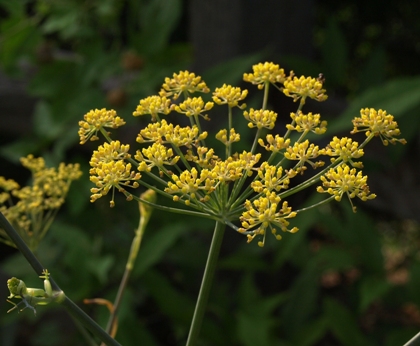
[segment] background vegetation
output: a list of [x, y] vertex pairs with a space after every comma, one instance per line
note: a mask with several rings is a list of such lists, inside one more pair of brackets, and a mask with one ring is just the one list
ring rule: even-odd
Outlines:
[[[295, 24], [298, 30], [310, 30], [312, 54], [299, 56], [293, 51], [276, 52], [268, 41], [265, 49], [246, 51], [200, 72], [211, 87], [227, 83], [241, 83], [242, 73], [250, 71], [252, 64], [269, 59], [300, 74], [317, 76], [322, 71], [330, 99], [319, 107], [330, 128], [329, 134], [348, 133], [352, 119], [362, 107], [382, 108], [395, 115], [408, 145], [383, 149], [378, 145], [364, 161], [372, 191], [378, 194], [378, 199], [358, 207], [358, 214], [353, 214], [348, 205], [331, 205], [311, 212], [296, 222], [301, 231], [278, 242], [270, 240], [263, 249], [245, 242], [244, 237], [232, 231], [225, 235], [218, 274], [211, 293], [207, 317], [202, 334], [202, 345], [401, 345], [420, 330], [420, 284], [419, 185], [420, 25], [416, 17], [420, 5], [411, 1], [323, 1], [311, 3], [313, 22]], [[189, 24], [196, 13], [189, 2], [156, 0], [143, 1], [127, 0], [12, 1], [0, 0], [0, 175], [26, 183], [30, 175], [17, 164], [20, 157], [29, 153], [43, 156], [51, 166], [61, 161], [81, 163], [84, 173], [82, 179], [73, 183], [68, 200], [37, 254], [66, 293], [81, 305], [84, 298], [102, 297], [114, 299], [138, 217], [137, 205], [119, 199], [111, 211], [106, 200], [89, 203], [88, 161], [95, 146], [78, 146], [77, 123], [92, 108], [114, 108], [128, 122], [118, 133], [121, 140], [133, 138], [144, 124], [130, 115], [140, 99], [155, 93], [165, 77], [193, 65], [200, 69], [194, 44]], [[120, 313], [117, 340], [124, 345], [182, 345], [186, 338], [211, 237], [212, 224], [204, 220], [192, 220], [155, 211], [147, 231]], [[84, 343], [75, 325], [59, 306], [40, 307], [36, 318], [30, 311], [6, 315], [6, 279], [14, 275], [36, 288], [41, 283], [20, 255], [1, 244], [1, 278], [4, 283], [0, 301], [0, 345], [74, 345]], [[108, 314], [104, 307], [86, 306], [86, 311], [104, 326]], [[293, 105], [274, 100], [271, 106], [286, 118]], [[315, 197], [309, 193], [290, 203], [303, 205]], [[270, 4], [258, 10], [269, 15]], [[257, 36], [264, 43], [264, 27]]]

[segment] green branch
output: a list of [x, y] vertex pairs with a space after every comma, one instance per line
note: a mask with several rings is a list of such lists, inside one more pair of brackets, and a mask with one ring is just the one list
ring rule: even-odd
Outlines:
[[[110, 346], [122, 346], [109, 335], [92, 319], [69, 298], [66, 295], [66, 297], [62, 304], [72, 316], [83, 324], [91, 333], [97, 337], [107, 345]], [[35, 256], [17, 232], [0, 211], [0, 226], [7, 234], [38, 275], [44, 271], [44, 267]], [[50, 276], [50, 281], [54, 291], [62, 291]]]

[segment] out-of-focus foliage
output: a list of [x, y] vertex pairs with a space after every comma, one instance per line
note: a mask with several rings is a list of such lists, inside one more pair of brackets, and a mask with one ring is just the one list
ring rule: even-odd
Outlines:
[[[164, 78], [185, 67], [191, 61], [191, 49], [183, 40], [185, 3], [181, 1], [151, 0], [147, 1], [125, 0], [56, 1], [0, 0], [0, 63], [2, 70], [15, 77], [31, 74], [28, 93], [36, 98], [36, 108], [32, 117], [33, 131], [24, 138], [19, 138], [0, 148], [2, 156], [14, 161], [29, 153], [43, 156], [50, 162], [79, 162], [86, 175], [72, 185], [67, 202], [48, 235], [41, 243], [37, 254], [67, 295], [81, 304], [84, 298], [102, 297], [114, 300], [138, 217], [137, 205], [120, 200], [111, 211], [106, 201], [89, 204], [88, 155], [78, 147], [77, 123], [90, 108], [115, 108], [129, 123], [125, 127], [136, 133], [141, 127], [131, 113], [139, 99], [155, 93]], [[230, 231], [225, 235], [217, 278], [213, 286], [202, 334], [202, 345], [377, 345], [391, 346], [403, 344], [420, 330], [420, 262], [418, 256], [420, 242], [418, 222], [379, 217], [372, 210], [359, 208], [357, 214], [333, 204], [318, 210], [312, 210], [296, 221], [301, 231], [278, 242], [268, 242], [263, 249], [245, 243], [240, 235]], [[145, 235], [131, 280], [120, 310], [117, 340], [124, 345], [181, 345], [185, 342], [211, 238], [212, 223], [155, 211]], [[336, 15], [336, 5], [324, 1], [318, 9], [320, 18], [315, 39], [319, 46], [316, 62], [294, 57], [277, 61], [305, 75], [325, 74], [328, 92], [352, 96], [346, 111], [336, 119], [328, 119], [330, 128], [337, 132], [351, 130], [345, 125], [363, 107], [383, 108], [395, 116], [407, 141], [414, 141], [419, 127], [420, 82], [418, 77], [406, 77], [411, 67], [396, 61], [394, 51], [375, 35], [378, 27], [360, 19], [355, 23], [350, 20], [354, 5]], [[21, 344], [42, 345], [76, 345], [84, 342], [76, 327], [58, 305], [39, 308], [36, 319], [29, 313], [7, 314], [5, 305], [0, 305], [0, 344], [6, 346]], [[205, 73], [204, 78], [212, 87], [240, 80], [241, 73], [261, 58], [245, 57], [225, 64]], [[39, 280], [18, 253], [3, 259], [1, 271], [23, 279], [30, 287], [37, 287]], [[106, 308], [86, 306], [86, 311], [104, 326], [108, 317]], [[375, 36], [356, 49], [357, 29]], [[396, 164], [405, 152], [401, 150], [392, 157]], [[419, 73], [420, 67], [413, 65], [412, 73]], [[385, 83], [389, 77], [404, 76]], [[378, 23], [380, 29], [389, 23]]]

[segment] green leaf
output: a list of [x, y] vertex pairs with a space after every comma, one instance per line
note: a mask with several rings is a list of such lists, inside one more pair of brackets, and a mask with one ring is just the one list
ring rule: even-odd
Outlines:
[[42, 138], [53, 139], [57, 138], [57, 137], [63, 129], [64, 124], [63, 122], [59, 123], [55, 122], [52, 116], [51, 109], [50, 105], [45, 101], [41, 100], [35, 105], [33, 124], [34, 122], [34, 130], [35, 134]]
[[259, 345], [271, 345], [272, 333], [273, 326], [277, 326], [278, 322], [274, 316], [274, 311], [286, 300], [289, 295], [288, 293], [280, 293], [268, 297], [260, 295], [252, 279], [252, 275], [248, 274], [244, 278], [241, 286], [239, 290], [240, 295], [240, 306], [237, 317], [237, 336], [242, 345], [248, 346]]
[[182, 223], [169, 224], [162, 228], [157, 230], [152, 228], [152, 221], [146, 229], [146, 233], [154, 232], [150, 237], [148, 236], [143, 239], [135, 265], [133, 271], [133, 277], [142, 275], [151, 267], [160, 260], [166, 252], [175, 242], [178, 238], [189, 230], [189, 226]]
[[20, 158], [28, 155], [29, 154], [34, 154], [38, 153], [43, 144], [39, 139], [31, 138], [26, 138], [23, 140], [19, 140], [3, 146], [0, 149], [0, 155], [12, 162], [17, 163], [15, 164], [20, 164]]
[[194, 309], [194, 303], [184, 294], [178, 291], [165, 276], [154, 270], [150, 270], [144, 274], [142, 280], [157, 303], [160, 309], [160, 311], [170, 317], [175, 324], [186, 326], [190, 324]]
[[386, 74], [387, 54], [383, 46], [379, 45], [369, 54], [369, 58], [365, 65], [362, 69], [359, 76], [360, 90], [364, 90], [369, 88], [373, 85], [377, 86], [385, 81]]
[[286, 303], [282, 313], [282, 319], [287, 322], [287, 327], [286, 332], [290, 335], [295, 335], [300, 332], [301, 327], [307, 322], [309, 318], [315, 311], [319, 294], [318, 271], [314, 262], [310, 262], [295, 280], [289, 289], [293, 294], [291, 295]]
[[326, 318], [322, 317], [308, 323], [303, 326], [300, 332], [296, 335], [297, 337], [295, 345], [304, 346], [311, 346], [316, 344], [326, 333], [328, 328], [328, 324]]
[[349, 269], [355, 265], [355, 261], [349, 252], [345, 249], [341, 247], [337, 246], [322, 245], [320, 249], [316, 254], [314, 260], [319, 264], [320, 268], [342, 270]]
[[360, 285], [360, 297], [359, 306], [360, 312], [364, 312], [369, 306], [373, 302], [381, 298], [389, 292], [392, 287], [387, 281], [383, 280], [373, 277], [364, 278]]
[[143, 54], [155, 55], [164, 49], [168, 44], [170, 36], [179, 20], [181, 14], [182, 4], [180, 0], [174, 0], [170, 1], [162, 0], [155, 0], [144, 4], [139, 14], [141, 18], [142, 30], [133, 41], [133, 42]]
[[327, 319], [329, 328], [341, 346], [352, 346], [356, 345], [361, 346], [367, 346], [371, 345], [367, 338], [361, 332], [356, 319], [346, 307], [336, 300], [331, 298], [324, 298], [324, 310], [326, 319]]
[[337, 23], [337, 21], [334, 17], [330, 17], [325, 33], [325, 41], [322, 47], [323, 65], [323, 72], [327, 79], [328, 83], [335, 85], [341, 85], [344, 83], [346, 76], [346, 70], [348, 66], [348, 49], [345, 37]]

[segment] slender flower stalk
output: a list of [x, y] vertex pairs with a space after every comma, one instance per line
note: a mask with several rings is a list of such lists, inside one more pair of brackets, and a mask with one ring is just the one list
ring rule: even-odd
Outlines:
[[208, 256], [196, 305], [186, 345], [191, 346], [196, 345], [204, 316], [213, 279], [217, 266], [217, 262], [222, 242], [225, 229], [225, 225], [220, 222], [216, 222], [215, 228]]
[[[113, 305], [110, 317], [107, 324], [106, 331], [109, 335], [112, 329], [116, 331], [114, 327], [116, 320], [122, 297], [135, 263], [140, 247], [144, 232], [152, 214], [153, 208], [139, 201], [140, 218], [138, 227], [135, 232], [135, 235], [132, 242], [130, 251], [126, 265], [124, 274], [118, 290], [116, 298]], [[141, 195], [142, 199], [152, 202], [156, 201], [156, 193], [152, 190], [148, 190]]]

